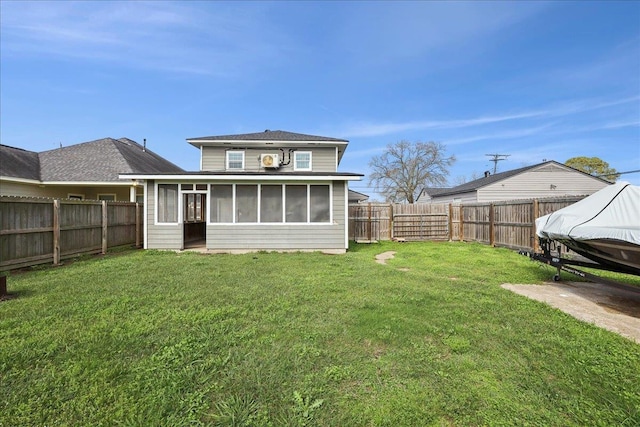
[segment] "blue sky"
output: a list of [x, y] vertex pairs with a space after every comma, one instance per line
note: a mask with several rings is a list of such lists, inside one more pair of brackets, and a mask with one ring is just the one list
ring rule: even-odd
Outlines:
[[[106, 137], [127, 137], [140, 142], [146, 137], [149, 148], [188, 170], [199, 169], [199, 151], [186, 143], [185, 138], [278, 129], [348, 139], [350, 143], [339, 170], [367, 174], [370, 157], [382, 153], [386, 145], [400, 140], [441, 142], [457, 159], [450, 174], [450, 184], [494, 168], [486, 154], [510, 154], [498, 167], [499, 172], [552, 159], [561, 162], [575, 156], [598, 156], [620, 171], [640, 170], [640, 2], [276, 2], [13, 2], [0, 2], [0, 138], [3, 144], [40, 151]], [[366, 181], [351, 184], [358, 191], [373, 194]], [[640, 186], [640, 172], [621, 178]]]

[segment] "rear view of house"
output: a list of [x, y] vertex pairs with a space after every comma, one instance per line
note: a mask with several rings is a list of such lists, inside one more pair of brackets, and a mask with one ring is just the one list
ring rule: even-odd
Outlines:
[[257, 133], [189, 138], [187, 142], [200, 150], [200, 171], [152, 174], [121, 174], [120, 178], [144, 182], [146, 215], [144, 246], [151, 249], [181, 249], [198, 246], [214, 251], [297, 250], [320, 250], [332, 252], [344, 252], [348, 246], [348, 182], [362, 179], [360, 174], [337, 172], [338, 166], [348, 144], [347, 140], [288, 132], [267, 130]]

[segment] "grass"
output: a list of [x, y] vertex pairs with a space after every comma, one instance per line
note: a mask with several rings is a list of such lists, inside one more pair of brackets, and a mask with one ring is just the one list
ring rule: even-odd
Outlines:
[[[184, 426], [188, 425], [271, 426], [530, 425], [561, 426], [605, 425], [634, 426], [640, 424], [640, 346], [613, 333], [576, 320], [562, 312], [502, 289], [501, 283], [539, 283], [550, 278], [555, 271], [509, 251], [473, 244], [449, 243], [355, 245], [347, 255], [331, 256], [317, 253], [224, 255], [143, 251], [80, 261], [66, 267], [44, 269], [8, 277], [9, 290], [18, 297], [0, 304], [0, 425]], [[398, 252], [385, 266], [374, 263], [375, 254], [389, 250]]]

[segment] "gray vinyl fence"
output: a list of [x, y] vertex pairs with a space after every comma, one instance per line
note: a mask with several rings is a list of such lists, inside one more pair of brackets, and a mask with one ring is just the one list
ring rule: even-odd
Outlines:
[[389, 240], [424, 241], [431, 240], [475, 241], [494, 246], [506, 247], [519, 250], [537, 250], [535, 219], [581, 200], [584, 196], [558, 198], [519, 200], [489, 203], [457, 204], [353, 204], [349, 206], [349, 238], [358, 242]]
[[127, 245], [141, 247], [143, 228], [143, 213], [142, 204], [126, 202], [89, 201], [15, 197], [2, 196], [0, 200], [0, 271], [8, 270], [46, 263], [59, 264], [62, 260], [84, 254], [106, 253], [108, 248]]

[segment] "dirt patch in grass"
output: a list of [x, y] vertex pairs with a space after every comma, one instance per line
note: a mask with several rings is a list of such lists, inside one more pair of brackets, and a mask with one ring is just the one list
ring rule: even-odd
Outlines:
[[[387, 264], [387, 260], [392, 259], [393, 259], [396, 252], [394, 251], [389, 251], [382, 253], [375, 256], [376, 262], [380, 264], [385, 265]], [[407, 272], [411, 270], [410, 268], [404, 267], [400, 267], [396, 269], [399, 271], [406, 272]]]
[[640, 344], [640, 292], [634, 292], [597, 283], [581, 282], [567, 282], [563, 283], [551, 283], [543, 285], [527, 285], [503, 284], [502, 287], [511, 291], [548, 304], [580, 320], [591, 323], [624, 336]]
[[376, 262], [380, 264], [386, 264], [387, 260], [392, 259], [393, 259], [396, 252], [394, 251], [389, 251], [381, 253], [375, 256]]

